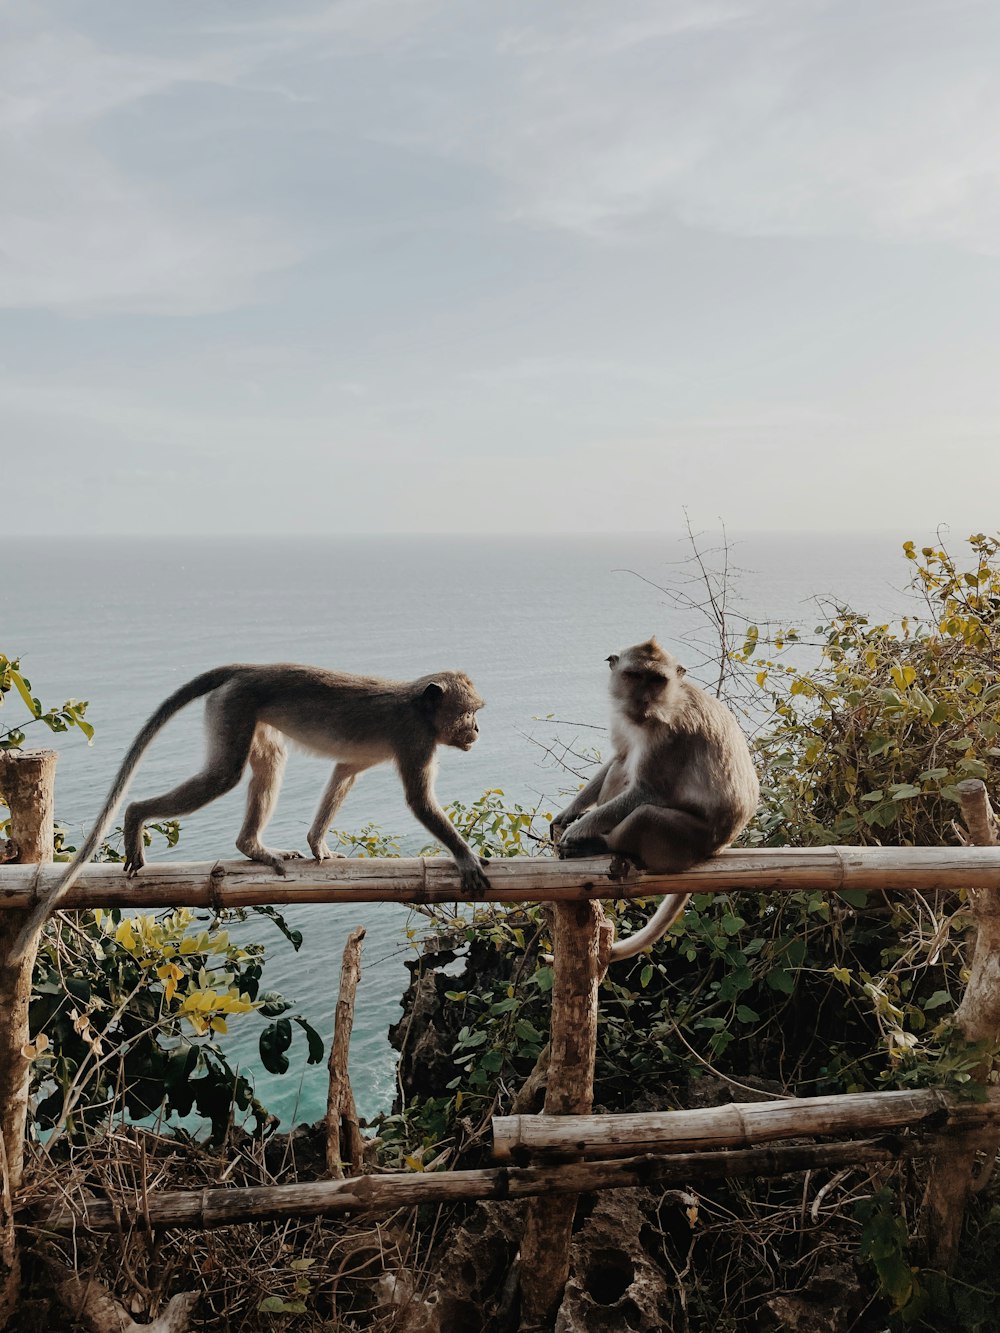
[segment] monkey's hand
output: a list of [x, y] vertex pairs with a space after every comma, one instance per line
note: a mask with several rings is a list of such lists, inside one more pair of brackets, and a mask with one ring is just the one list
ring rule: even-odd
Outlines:
[[145, 864], [145, 859], [141, 843], [126, 856], [123, 866], [124, 873], [129, 878], [135, 877], [141, 870]]
[[463, 861], [459, 866], [460, 881], [463, 891], [471, 896], [476, 896], [490, 890], [490, 883], [482, 867], [484, 863], [473, 858], [468, 862]]
[[580, 813], [569, 806], [554, 817], [551, 822], [549, 832], [550, 839], [553, 845], [558, 845], [562, 840], [568, 828], [580, 818]]

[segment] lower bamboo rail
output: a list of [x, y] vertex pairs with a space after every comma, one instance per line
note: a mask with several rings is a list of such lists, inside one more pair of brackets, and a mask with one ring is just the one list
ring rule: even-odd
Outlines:
[[[285, 875], [248, 860], [148, 864], [135, 879], [127, 879], [118, 864], [94, 863], [85, 866], [62, 906], [66, 908], [118, 907], [142, 911], [175, 906], [228, 907], [269, 904], [397, 901], [406, 903], [563, 901], [654, 896], [670, 892], [811, 891], [972, 888], [1000, 890], [1000, 846], [952, 848], [828, 847], [764, 850], [726, 850], [681, 875], [629, 872], [624, 879], [610, 879], [608, 856], [563, 862], [551, 857], [498, 858], [488, 863], [489, 890], [472, 896], [462, 891], [454, 863], [448, 858], [355, 859], [285, 862]], [[66, 868], [59, 865], [13, 865], [0, 867], [0, 910], [32, 908], [57, 886]]]
[[494, 1159], [500, 1161], [523, 1162], [585, 1154], [588, 1159], [625, 1157], [637, 1154], [750, 1146], [791, 1137], [833, 1136], [880, 1131], [896, 1127], [921, 1128], [956, 1134], [1000, 1124], [1000, 1089], [991, 1089], [983, 1102], [961, 1101], [938, 1088], [835, 1095], [815, 1098], [786, 1098], [769, 1102], [735, 1103], [698, 1109], [661, 1112], [588, 1115], [524, 1115], [493, 1118]]
[[787, 1145], [731, 1151], [682, 1153], [534, 1167], [506, 1167], [425, 1173], [407, 1172], [277, 1186], [171, 1191], [140, 1196], [129, 1202], [86, 1201], [79, 1204], [35, 1205], [30, 1223], [24, 1214], [20, 1221], [35, 1233], [112, 1232], [172, 1227], [206, 1229], [258, 1222], [350, 1214], [381, 1215], [423, 1204], [449, 1204], [486, 1199], [503, 1200], [641, 1186], [690, 1184], [699, 1180], [781, 1175], [820, 1168], [837, 1169], [873, 1163], [889, 1163], [933, 1152], [936, 1139], [932, 1137], [896, 1137], [825, 1144]]

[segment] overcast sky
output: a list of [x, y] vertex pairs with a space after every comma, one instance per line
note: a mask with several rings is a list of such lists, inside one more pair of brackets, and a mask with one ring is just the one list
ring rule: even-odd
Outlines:
[[746, 529], [877, 529], [914, 537], [946, 521], [957, 533], [997, 527], [1000, 468], [1000, 5], [959, 0], [531, 0], [231, 0], [0, 0], [0, 527], [12, 533], [466, 531], [677, 529], [685, 505], [695, 521]]

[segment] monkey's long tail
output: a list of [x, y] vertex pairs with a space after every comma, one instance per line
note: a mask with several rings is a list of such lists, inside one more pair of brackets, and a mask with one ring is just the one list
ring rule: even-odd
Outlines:
[[157, 733], [171, 717], [189, 703], [228, 682], [239, 669], [232, 664], [204, 672], [179, 688], [162, 703], [141, 728], [123, 759], [104, 804], [89, 835], [73, 857], [57, 887], [32, 910], [18, 937], [12, 952], [14, 962], [20, 963], [32, 939], [52, 914], [57, 911], [78, 878], [82, 867], [89, 862], [102, 840], [124, 796], [132, 776], [143, 754]]
[[623, 940], [616, 941], [611, 949], [609, 963], [614, 963], [636, 956], [661, 938], [684, 909], [690, 894], [686, 893], [667, 894], [661, 901], [653, 915], [639, 931]]

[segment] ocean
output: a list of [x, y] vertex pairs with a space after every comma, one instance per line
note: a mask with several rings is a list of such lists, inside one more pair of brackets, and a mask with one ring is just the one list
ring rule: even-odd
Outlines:
[[[551, 740], [604, 744], [608, 653], [654, 634], [686, 664], [694, 680], [711, 683], [704, 617], [659, 590], [672, 587], [696, 601], [687, 539], [672, 533], [606, 537], [391, 537], [311, 539], [0, 539], [0, 652], [19, 657], [35, 693], [47, 705], [86, 698], [96, 734], [91, 747], [76, 730], [59, 737], [31, 727], [25, 744], [58, 748], [57, 813], [77, 843], [88, 829], [128, 743], [149, 713], [180, 683], [208, 667], [231, 661], [297, 661], [406, 680], [443, 667], [467, 670], [486, 700], [479, 741], [472, 752], [442, 751], [437, 787], [440, 800], [473, 800], [487, 788], [501, 788], [511, 800], [558, 809], [572, 782], [547, 753]], [[285, 914], [306, 941], [297, 955], [271, 924], [253, 916], [245, 929], [268, 946], [264, 987], [281, 991], [329, 1040], [343, 943], [354, 925], [367, 926], [351, 1054], [351, 1074], [360, 1113], [369, 1117], [392, 1104], [395, 1062], [386, 1035], [408, 980], [407, 910], [397, 904], [294, 907]], [[729, 537], [729, 591], [732, 616], [813, 627], [818, 596], [887, 618], [906, 610], [909, 570], [900, 543], [921, 533], [884, 536]], [[297, 1035], [289, 1074], [273, 1077], [260, 1067], [256, 1049], [260, 1020], [249, 1015], [227, 1041], [229, 1055], [254, 1076], [259, 1096], [286, 1123], [315, 1120], [325, 1109], [326, 1069], [305, 1065], [305, 1041]], [[335, 820], [339, 828], [356, 830], [371, 820], [400, 837], [405, 855], [431, 840], [407, 809], [395, 772], [386, 767], [363, 774]], [[132, 783], [132, 796], [160, 792], [194, 772], [202, 757], [201, 706], [196, 703], [171, 722], [151, 748]], [[153, 847], [155, 857], [189, 861], [234, 856], [244, 797], [243, 787], [183, 820], [177, 848]], [[305, 835], [329, 772], [327, 762], [293, 751], [268, 842], [307, 850]], [[3, 711], [4, 724], [22, 720], [21, 702], [11, 694]], [[707, 534], [701, 549], [718, 547], [718, 535]]]

